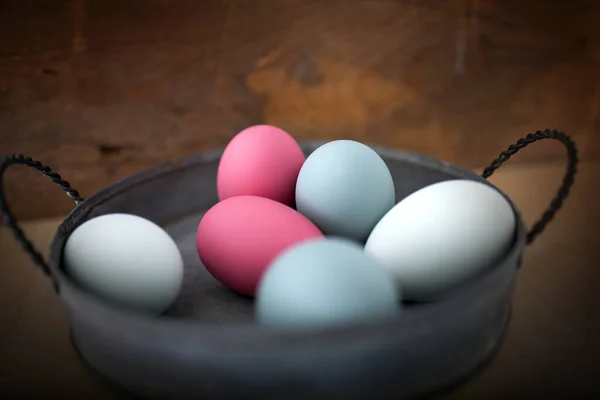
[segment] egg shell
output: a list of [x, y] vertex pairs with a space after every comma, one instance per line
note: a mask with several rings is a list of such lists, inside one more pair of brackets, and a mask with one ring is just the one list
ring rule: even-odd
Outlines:
[[126, 214], [107, 214], [88, 220], [78, 227], [69, 237], [64, 248], [63, 259], [66, 271], [70, 277], [88, 291], [121, 306], [152, 314], [159, 314], [167, 309], [179, 294], [183, 278], [183, 260], [178, 248], [172, 238], [159, 226], [150, 221], [138, 216]]
[[469, 180], [449, 180], [430, 185], [413, 193], [401, 201], [385, 215], [373, 230], [365, 245], [365, 252], [376, 258], [390, 271], [401, 288], [405, 299], [416, 301], [430, 301], [483, 272], [497, 263], [510, 248], [514, 240], [516, 221], [514, 212], [508, 201], [494, 188], [483, 183]]
[[303, 242], [290, 248], [277, 257], [265, 272], [259, 286], [256, 303], [256, 312], [259, 323], [270, 326], [302, 328], [313, 328], [352, 323], [357, 323], [396, 316], [401, 310], [399, 294], [391, 277], [378, 261], [365, 253], [357, 243], [344, 239], [330, 237], [326, 239], [317, 239]]
[[295, 187], [298, 174], [305, 160], [305, 156], [299, 145], [292, 136], [283, 130], [269, 125], [257, 125], [248, 128], [237, 134], [229, 143], [225, 149], [219, 164], [217, 176], [217, 184], [218, 196], [221, 201], [234, 196], [251, 195], [265, 197], [293, 207], [295, 199]]
[[324, 144], [311, 153], [300, 170], [296, 186], [296, 209], [314, 222], [325, 234], [350, 238], [357, 241], [364, 242], [380, 218], [395, 205], [395, 193], [394, 182], [387, 166], [383, 160], [373, 149], [359, 142], [348, 140], [338, 140]]
[[306, 218], [292, 208], [270, 199], [254, 196], [239, 196], [230, 198], [216, 204], [204, 215], [199, 224], [196, 237], [196, 242], [198, 254], [206, 269], [218, 280], [233, 290], [249, 296], [254, 296], [259, 281], [264, 271], [276, 256], [291, 246], [302, 241], [323, 236], [320, 230]]

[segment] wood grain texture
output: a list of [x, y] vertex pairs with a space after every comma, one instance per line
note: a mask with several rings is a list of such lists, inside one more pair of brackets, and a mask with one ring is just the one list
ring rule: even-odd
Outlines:
[[[0, 2], [0, 153], [23, 152], [49, 163], [86, 196], [143, 167], [227, 143], [236, 132], [255, 123], [270, 123], [288, 130], [297, 138], [324, 139], [346, 138], [418, 151], [465, 166], [483, 166], [513, 141], [527, 132], [548, 127], [566, 130], [579, 142], [583, 157], [593, 158], [600, 153], [598, 136], [600, 104], [600, 3], [593, 1], [417, 0], [265, 0], [261, 1], [189, 0], [103, 0], [13, 0]], [[30, 218], [63, 214], [71, 208], [69, 202], [37, 174], [17, 168], [5, 179], [10, 202], [19, 217]], [[540, 161], [563, 156], [563, 148], [553, 143], [538, 143], [514, 161]]]

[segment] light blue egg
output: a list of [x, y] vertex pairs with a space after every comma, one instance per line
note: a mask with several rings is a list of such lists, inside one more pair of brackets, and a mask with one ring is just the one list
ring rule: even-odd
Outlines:
[[337, 140], [325, 144], [316, 149], [307, 159], [300, 170], [296, 186], [296, 209], [320, 228], [325, 234], [346, 237], [360, 242], [364, 242], [378, 221], [395, 205], [395, 191], [393, 179], [387, 166], [380, 156], [371, 148], [359, 142], [348, 140]]
[[257, 291], [256, 304], [257, 319], [262, 324], [270, 326], [302, 328], [310, 328], [368, 321], [395, 316], [400, 310], [400, 298], [398, 289], [388, 272], [373, 258], [364, 253], [362, 246], [346, 239], [338, 238], [328, 238], [305, 241], [289, 249], [276, 258], [263, 275]]

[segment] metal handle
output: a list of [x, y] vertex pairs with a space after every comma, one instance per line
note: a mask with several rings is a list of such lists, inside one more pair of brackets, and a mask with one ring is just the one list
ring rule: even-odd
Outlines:
[[564, 201], [568, 196], [576, 175], [578, 162], [578, 151], [574, 142], [566, 133], [556, 130], [552, 130], [546, 129], [546, 130], [528, 134], [525, 138], [521, 138], [514, 144], [509, 146], [507, 150], [503, 151], [482, 173], [482, 177], [487, 179], [491, 175], [512, 156], [525, 147], [534, 142], [545, 139], [554, 139], [559, 141], [566, 147], [568, 158], [567, 169], [561, 185], [556, 195], [550, 204], [548, 208], [527, 234], [527, 244], [531, 244], [538, 235], [544, 230], [547, 225], [554, 217], [556, 213], [561, 207]]
[[[31, 258], [35, 264], [39, 266], [43, 273], [52, 279], [52, 275], [48, 265], [39, 251], [32, 244], [20, 227], [14, 215], [11, 211], [6, 201], [4, 190], [3, 180], [5, 171], [9, 166], [19, 164], [28, 166], [37, 170], [49, 178], [56, 184], [78, 205], [85, 200], [80, 196], [77, 190], [73, 189], [67, 181], [63, 180], [61, 176], [49, 167], [44, 165], [40, 162], [28, 157], [21, 155], [5, 156], [0, 163], [0, 208], [3, 224], [11, 229], [15, 237], [21, 244], [24, 250]], [[59, 290], [54, 281], [55, 290]]]

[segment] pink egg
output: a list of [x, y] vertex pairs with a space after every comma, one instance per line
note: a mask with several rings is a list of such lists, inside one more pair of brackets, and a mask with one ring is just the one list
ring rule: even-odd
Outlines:
[[230, 288], [245, 295], [254, 296], [259, 282], [265, 270], [281, 252], [294, 245], [305, 240], [324, 237], [319, 229], [303, 215], [288, 206], [266, 198], [254, 196], [240, 196], [229, 198], [216, 204], [204, 215], [199, 224], [196, 237], [197, 252], [206, 269], [219, 281]]
[[268, 125], [255, 125], [240, 132], [229, 142], [221, 158], [217, 175], [217, 186], [219, 201], [235, 196], [250, 195], [268, 198], [293, 207], [295, 203], [295, 189], [297, 177], [305, 159], [303, 152], [299, 145], [291, 135], [279, 128]]

